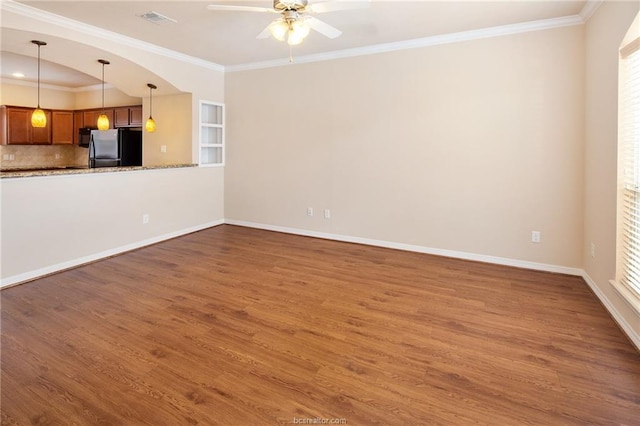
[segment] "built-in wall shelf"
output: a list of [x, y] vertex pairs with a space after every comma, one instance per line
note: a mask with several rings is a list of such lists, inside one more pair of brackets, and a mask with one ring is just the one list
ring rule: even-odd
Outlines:
[[225, 158], [224, 147], [224, 104], [200, 100], [200, 113], [199, 126], [200, 130], [199, 143], [199, 166], [223, 166]]

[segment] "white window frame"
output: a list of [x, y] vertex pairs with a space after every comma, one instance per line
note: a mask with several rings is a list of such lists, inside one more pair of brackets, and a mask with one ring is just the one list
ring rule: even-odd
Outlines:
[[610, 283], [636, 312], [640, 315], [640, 12], [632, 24], [620, 49], [619, 72], [618, 164], [617, 240], [616, 267], [616, 278]]

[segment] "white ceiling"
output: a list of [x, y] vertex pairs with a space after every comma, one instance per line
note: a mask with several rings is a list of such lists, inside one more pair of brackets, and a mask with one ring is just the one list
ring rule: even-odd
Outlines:
[[[48, 12], [88, 24], [227, 67], [235, 67], [267, 61], [280, 60], [289, 56], [288, 44], [270, 38], [260, 39], [255, 38], [277, 15], [265, 13], [210, 11], [205, 7], [212, 3], [221, 4], [272, 7], [272, 0], [151, 1], [117, 1], [95, 0], [74, 1], [56, 0], [39, 1], [19, 0], [19, 2]], [[301, 45], [293, 48], [294, 58], [388, 43], [398, 42], [486, 28], [578, 15], [585, 6], [586, 0], [565, 0], [559, 1], [537, 0], [487, 1], [476, 0], [460, 1], [450, 0], [430, 1], [371, 0], [369, 8], [319, 14], [315, 16], [344, 32], [337, 39], [329, 39], [313, 31]], [[153, 10], [174, 19], [176, 23], [155, 24], [144, 20], [138, 16]], [[16, 59], [26, 60], [2, 54], [2, 74], [13, 72], [11, 66]], [[5, 52], [5, 37], [3, 32], [2, 49]], [[33, 45], [33, 55], [38, 52]]]
[[[85, 87], [100, 84], [102, 81], [79, 71], [47, 60], [43, 58], [43, 52], [46, 57], [46, 46], [41, 47], [41, 83], [44, 85], [50, 85], [71, 88]], [[28, 82], [37, 82], [37, 58], [26, 56], [3, 50], [0, 54], [0, 74], [3, 79], [9, 79], [20, 80]], [[24, 77], [15, 77], [13, 73], [21, 73]], [[37, 47], [33, 44], [33, 50], [37, 53]]]

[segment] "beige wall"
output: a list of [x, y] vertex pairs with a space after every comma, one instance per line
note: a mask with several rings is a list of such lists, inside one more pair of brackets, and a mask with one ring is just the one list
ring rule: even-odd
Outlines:
[[[153, 117], [157, 126], [156, 132], [150, 133], [144, 131], [143, 142], [144, 149], [143, 156], [143, 165], [183, 164], [192, 163], [192, 94], [182, 94], [180, 95], [158, 96], [153, 98]], [[143, 116], [143, 125], [148, 117], [149, 100], [147, 96], [144, 100], [143, 107], [146, 115]], [[161, 152], [161, 146], [166, 146], [166, 153]]]
[[[97, 108], [102, 106], [102, 94], [101, 90], [92, 90], [75, 91], [63, 89], [41, 88], [40, 101], [41, 107], [47, 109], [64, 109], [68, 110]], [[35, 107], [37, 99], [37, 88], [32, 86], [12, 84], [3, 81], [0, 87], [0, 104], [18, 106]], [[118, 106], [139, 105], [141, 102], [141, 98], [129, 96], [116, 88], [105, 88], [105, 107]]]
[[[617, 321], [626, 322], [634, 331], [636, 336], [640, 336], [640, 319], [621, 298], [608, 282], [615, 277], [616, 237], [617, 141], [618, 75], [619, 47], [639, 7], [637, 2], [604, 2], [593, 17], [587, 22], [585, 30], [586, 62], [585, 176], [584, 233], [583, 256], [584, 268], [597, 292], [608, 300], [609, 308], [618, 313]], [[596, 257], [591, 256], [591, 243], [596, 244]]]
[[[225, 215], [228, 219], [342, 235], [575, 268], [582, 266], [583, 148], [584, 63], [582, 25], [564, 28], [362, 57], [227, 74], [227, 165], [225, 173]], [[532, 230], [542, 231], [542, 243], [531, 244]], [[331, 209], [332, 219], [323, 219], [322, 209]], [[313, 217], [304, 216], [308, 205], [316, 210]]]
[[[37, 100], [37, 87], [18, 84], [14, 84], [4, 81], [0, 85], [0, 105], [8, 105], [30, 107], [36, 108]], [[43, 109], [54, 109], [71, 110], [75, 109], [76, 98], [76, 94], [67, 90], [60, 90], [41, 87], [40, 98], [40, 104]]]
[[[110, 88], [105, 88], [104, 103], [105, 107], [140, 105], [141, 103], [141, 98], [129, 96], [118, 89], [112, 87]], [[102, 106], [102, 91], [98, 89], [91, 90], [85, 90], [75, 93], [75, 105], [74, 109], [85, 109], [98, 108]]]

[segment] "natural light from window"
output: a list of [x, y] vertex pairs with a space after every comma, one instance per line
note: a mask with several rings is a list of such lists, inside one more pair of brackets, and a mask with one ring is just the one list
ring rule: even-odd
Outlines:
[[619, 131], [618, 154], [619, 183], [618, 204], [618, 235], [617, 266], [615, 286], [633, 307], [640, 313], [640, 13], [634, 21], [620, 49]]

